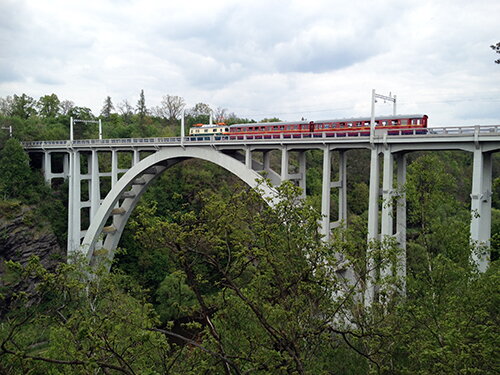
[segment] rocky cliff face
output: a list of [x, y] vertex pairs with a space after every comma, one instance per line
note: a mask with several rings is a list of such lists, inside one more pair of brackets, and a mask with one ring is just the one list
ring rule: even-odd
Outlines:
[[0, 261], [11, 260], [22, 263], [25, 263], [31, 256], [35, 255], [39, 257], [43, 265], [47, 268], [51, 268], [61, 261], [65, 259], [65, 253], [58, 244], [57, 239], [47, 223], [35, 216], [32, 207], [20, 205], [12, 204], [7, 207], [4, 205], [0, 206]]
[[0, 316], [5, 308], [8, 308], [8, 303], [10, 295], [15, 292], [21, 290], [31, 289], [34, 285], [22, 285], [13, 281], [8, 281], [1, 276], [5, 273], [5, 261], [10, 260], [24, 264], [28, 261], [31, 256], [38, 256], [42, 265], [49, 270], [53, 270], [58, 263], [65, 260], [65, 251], [59, 246], [56, 236], [52, 231], [49, 224], [37, 215], [32, 207], [10, 202], [0, 201], [0, 289], [4, 295], [3, 306], [0, 298]]

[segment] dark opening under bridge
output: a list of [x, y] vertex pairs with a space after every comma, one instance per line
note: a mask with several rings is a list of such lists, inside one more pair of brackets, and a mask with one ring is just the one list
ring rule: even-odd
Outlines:
[[[378, 130], [370, 137], [355, 131], [331, 137], [313, 134], [290, 135], [282, 134], [267, 138], [262, 136], [223, 136], [85, 140], [24, 142], [24, 148], [30, 153], [43, 153], [42, 163], [45, 179], [48, 183], [57, 178], [67, 178], [69, 182], [68, 255], [80, 252], [92, 263], [102, 252], [112, 258], [129, 217], [147, 187], [166, 169], [186, 159], [202, 159], [221, 166], [253, 187], [257, 186], [262, 170], [275, 186], [286, 180], [294, 180], [306, 192], [306, 151], [315, 149], [323, 151], [323, 174], [321, 210], [323, 217], [321, 231], [328, 240], [331, 230], [347, 220], [346, 151], [354, 149], [371, 149], [368, 231], [368, 241], [392, 237], [396, 239], [403, 251], [395, 268], [398, 275], [404, 278], [406, 271], [406, 197], [396, 189], [406, 183], [406, 154], [415, 151], [444, 150], [462, 150], [473, 154], [470, 237], [472, 242], [479, 247], [488, 248], [491, 234], [492, 154], [500, 150], [500, 126], [432, 128], [425, 134], [407, 133]], [[338, 189], [338, 217], [334, 223], [330, 217], [330, 195], [332, 187]], [[480, 271], [486, 270], [489, 260], [488, 251], [470, 255]], [[281, 171], [271, 170], [269, 153], [277, 149], [281, 154]], [[338, 180], [332, 181], [332, 155], [335, 151], [339, 153]], [[52, 159], [55, 154], [63, 154], [63, 171], [53, 172]], [[105, 153], [112, 154], [107, 158], [111, 165], [104, 171], [99, 171], [99, 156]], [[131, 165], [119, 168], [118, 157], [123, 152], [131, 155]], [[298, 171], [291, 173], [289, 159], [291, 153], [298, 153]], [[111, 189], [104, 194], [101, 190], [101, 180], [105, 178], [110, 179]], [[366, 298], [369, 303], [374, 297], [374, 287], [368, 284]], [[84, 210], [87, 214], [89, 227], [82, 227]], [[82, 197], [82, 186], [88, 183], [88, 196]], [[273, 189], [264, 187], [264, 194], [272, 197]], [[257, 161], [252, 156], [262, 152], [262, 157]], [[381, 194], [384, 203], [380, 208], [379, 199]], [[368, 251], [368, 264], [373, 261]], [[382, 172], [382, 189], [379, 183]]]

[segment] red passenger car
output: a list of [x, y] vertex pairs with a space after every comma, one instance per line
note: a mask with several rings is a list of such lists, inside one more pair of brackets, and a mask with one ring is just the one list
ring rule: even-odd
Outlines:
[[[369, 135], [371, 118], [367, 117], [362, 117], [358, 118], [351, 118], [317, 121], [278, 122], [262, 123], [235, 124], [230, 126], [229, 135], [237, 139], [244, 136], [255, 136], [255, 138], [268, 138], [283, 137], [288, 138], [308, 136], [314, 137], [321, 136], [329, 137], [334, 136], [363, 135]], [[426, 133], [428, 115], [416, 114], [414, 115], [382, 116], [375, 118], [375, 125], [376, 129], [383, 129], [387, 130], [389, 134], [403, 134]]]

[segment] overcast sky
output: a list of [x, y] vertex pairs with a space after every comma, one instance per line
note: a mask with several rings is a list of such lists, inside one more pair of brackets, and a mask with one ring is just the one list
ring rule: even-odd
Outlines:
[[[398, 113], [423, 113], [429, 115], [431, 125], [500, 124], [500, 65], [493, 62], [500, 57], [489, 46], [500, 41], [500, 1], [496, 0], [307, 0], [301, 1], [239, 0], [0, 0], [0, 97], [24, 93], [35, 98], [55, 92], [61, 100], [70, 100], [99, 114], [105, 98], [109, 95], [116, 106], [126, 98], [134, 107], [143, 88], [148, 108], [159, 105], [163, 95], [183, 96], [189, 108], [200, 101], [214, 108], [221, 107], [240, 116], [256, 119], [275, 116], [285, 120], [297, 120], [303, 117], [313, 120], [370, 115], [371, 89], [385, 95], [397, 94]], [[378, 101], [375, 113], [391, 113], [391, 104]]]

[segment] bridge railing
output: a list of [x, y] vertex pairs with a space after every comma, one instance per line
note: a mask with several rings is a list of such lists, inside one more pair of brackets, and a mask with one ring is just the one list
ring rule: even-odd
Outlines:
[[[259, 135], [216, 135], [188, 136], [184, 137], [184, 144], [215, 143], [219, 143], [239, 141], [244, 142], [279, 140], [305, 141], [319, 139], [343, 139], [356, 137], [366, 139], [369, 137], [369, 132], [358, 130], [350, 130], [346, 131], [325, 132], [303, 133], [286, 133]], [[69, 148], [87, 146], [120, 146], [164, 144], [181, 144], [181, 137], [154, 137], [152, 138], [132, 138], [90, 139], [76, 140], [30, 141], [22, 143], [25, 148], [65, 147]], [[500, 135], [500, 125], [480, 126], [475, 126], [435, 127], [424, 129], [420, 128], [412, 129], [376, 129], [375, 136], [382, 136], [386, 135], [390, 137], [407, 136], [412, 136], [416, 135], [433, 137], [438, 136], [473, 136], [477, 137], [481, 135]]]

